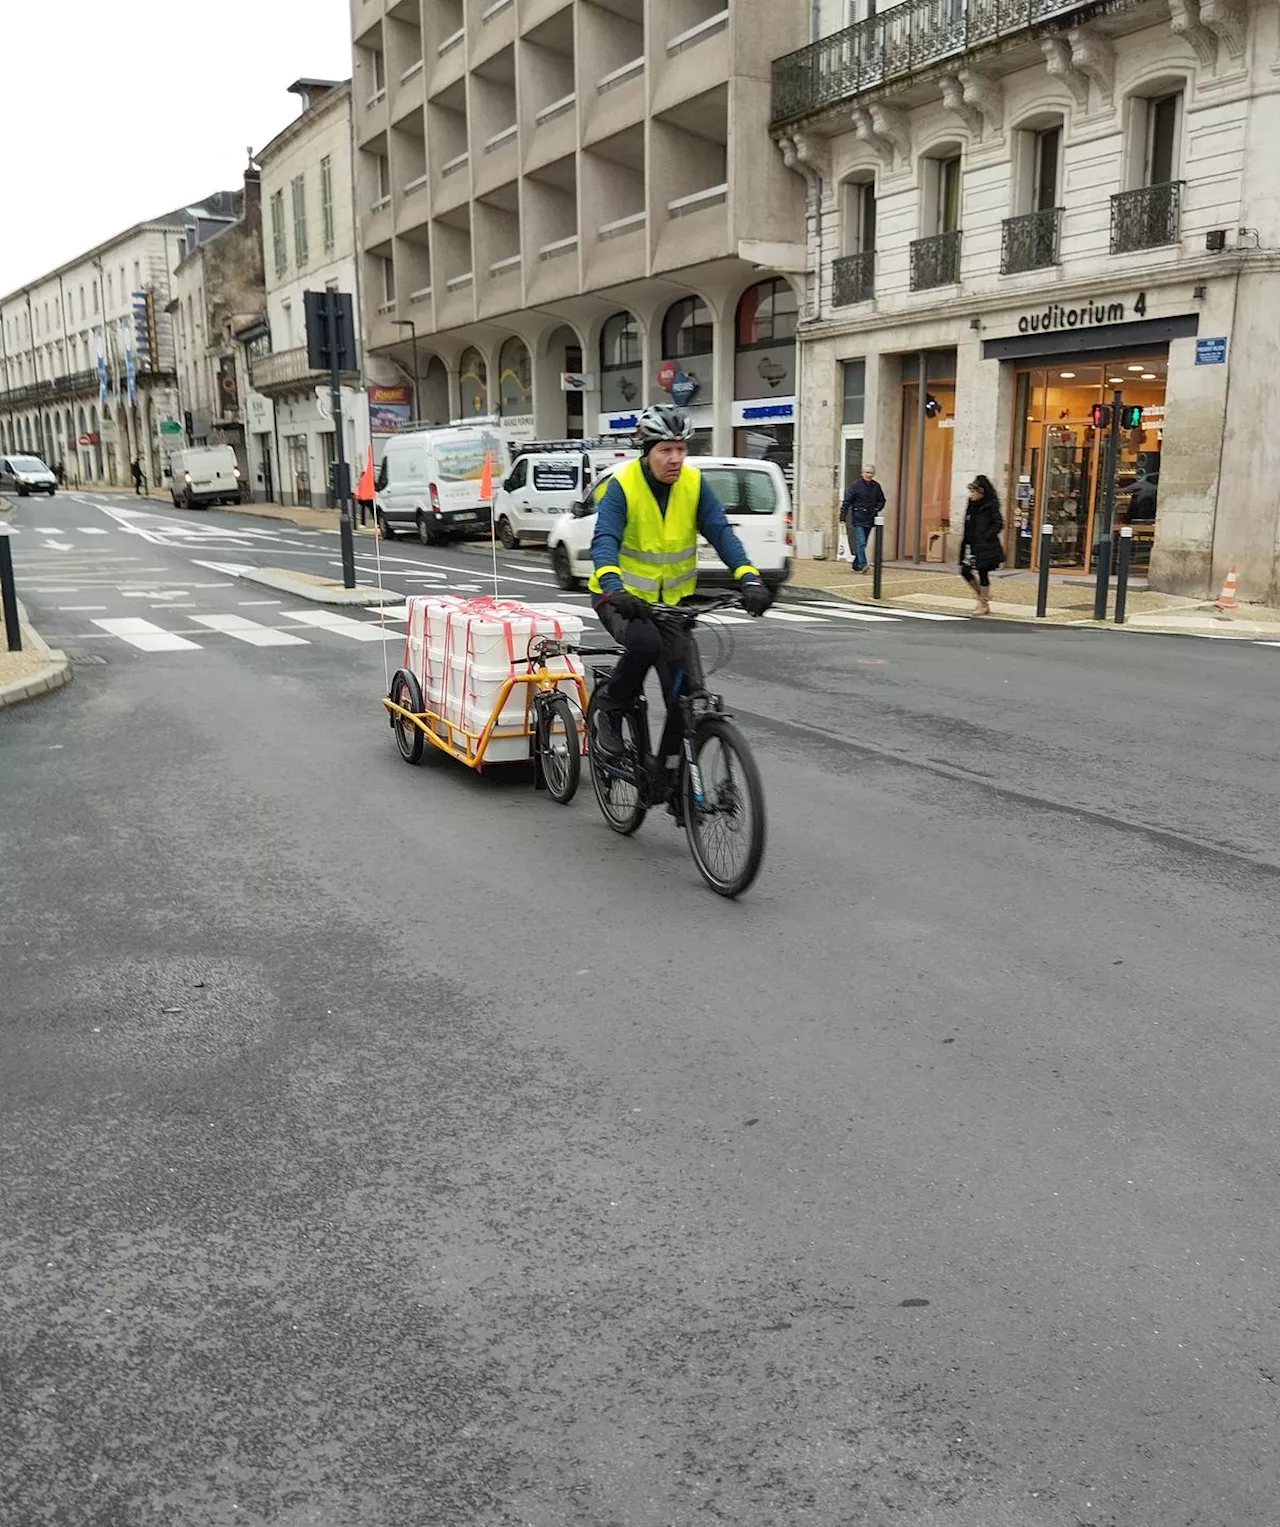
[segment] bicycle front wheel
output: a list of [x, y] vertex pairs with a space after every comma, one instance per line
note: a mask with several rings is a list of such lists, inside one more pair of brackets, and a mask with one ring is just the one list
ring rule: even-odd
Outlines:
[[766, 811], [762, 781], [750, 748], [737, 728], [725, 718], [713, 717], [700, 723], [694, 736], [694, 766], [683, 769], [682, 788], [686, 834], [695, 863], [710, 887], [721, 896], [735, 897], [747, 890], [756, 878], [763, 859], [766, 837]]
[[633, 712], [625, 712], [621, 721], [626, 747], [625, 758], [615, 761], [600, 752], [595, 745], [597, 698], [593, 692], [587, 715], [587, 747], [593, 785], [598, 804], [607, 823], [616, 833], [625, 836], [635, 833], [643, 823], [648, 810], [643, 795], [632, 781], [646, 751], [639, 746], [636, 717]]
[[581, 772], [581, 739], [576, 719], [567, 698], [557, 695], [539, 709], [537, 737], [543, 775], [549, 796], [559, 804], [566, 805], [572, 801], [579, 787]]

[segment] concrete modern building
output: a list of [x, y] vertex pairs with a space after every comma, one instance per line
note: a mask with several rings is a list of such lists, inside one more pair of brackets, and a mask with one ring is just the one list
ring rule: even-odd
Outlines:
[[[365, 390], [353, 195], [351, 83], [302, 78], [288, 88], [301, 99], [302, 112], [256, 156], [262, 178], [262, 241], [266, 298], [264, 319], [238, 334], [248, 357], [249, 389], [246, 401], [251, 477], [257, 494], [289, 504], [320, 507], [329, 502], [329, 468], [336, 455], [336, 437], [329, 398], [329, 375], [309, 368], [306, 346], [304, 292], [328, 288], [352, 294], [356, 313], [359, 368], [344, 375], [341, 397], [346, 457], [359, 469], [370, 441], [368, 396]], [[377, 377], [394, 385], [401, 380], [386, 361]], [[407, 417], [409, 392], [405, 386], [401, 392]]]
[[556, 438], [629, 431], [639, 406], [674, 395], [689, 404], [699, 422], [701, 447], [790, 457], [793, 449], [796, 297], [804, 279], [803, 188], [772, 150], [768, 137], [770, 60], [807, 37], [806, 6], [762, 0], [509, 0], [352, 0], [356, 177], [368, 346], [413, 377], [416, 334], [418, 414], [431, 421], [499, 413], [512, 433]]
[[802, 327], [802, 522], [831, 538], [838, 493], [863, 460], [873, 460], [889, 495], [888, 553], [931, 560], [956, 557], [965, 485], [977, 471], [991, 475], [1006, 499], [1011, 566], [1035, 567], [1041, 524], [1053, 525], [1051, 563], [1063, 569], [1092, 567], [1108, 485], [1103, 435], [1091, 413], [1117, 392], [1141, 413], [1123, 433], [1115, 482], [1116, 525], [1132, 524], [1137, 555], [1157, 586], [1194, 593], [1216, 590], [1231, 563], [1251, 598], [1280, 593], [1280, 445], [1268, 415], [1279, 324], [1275, 296], [1280, 260], [1280, 103], [1280, 10], [1248, 0], [1018, 0], [907, 0], [845, 25], [844, 7], [821, 7], [825, 35], [774, 63], [771, 123], [783, 156], [808, 187], [810, 278]]
[[180, 420], [174, 339], [167, 308], [172, 296], [171, 278], [181, 256], [235, 221], [239, 193], [219, 192], [203, 200], [133, 227], [0, 300], [0, 440], [8, 450], [28, 450], [54, 465], [61, 462], [71, 483], [127, 485], [132, 458], [139, 454], [150, 481], [157, 481], [162, 468], [161, 425]]
[[252, 165], [246, 170], [239, 218], [184, 255], [174, 271], [172, 299], [167, 308], [173, 324], [184, 435], [169, 437], [172, 443], [229, 444], [235, 449], [242, 473], [248, 473], [243, 387], [239, 364], [242, 353], [233, 336], [262, 315], [264, 304], [260, 181], [258, 170]]

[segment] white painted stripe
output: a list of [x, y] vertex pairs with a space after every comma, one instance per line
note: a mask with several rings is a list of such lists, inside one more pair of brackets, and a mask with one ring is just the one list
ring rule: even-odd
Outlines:
[[87, 612], [104, 611], [109, 607], [96, 605], [88, 606], [67, 606], [59, 607], [60, 612]]
[[244, 607], [280, 606], [283, 601], [268, 599], [256, 599], [254, 600], [237, 601], [239, 606]]
[[353, 619], [330, 610], [300, 610], [293, 613], [292, 619], [297, 622], [331, 631], [335, 634], [357, 641], [404, 641], [403, 632], [388, 631], [362, 621]]
[[820, 609], [826, 612], [834, 608], [857, 608], [866, 609], [873, 613], [887, 612], [891, 608], [893, 618], [900, 618], [942, 622], [964, 620], [968, 617], [963, 616], [913, 610], [896, 606], [888, 607], [861, 605], [853, 602], [838, 604], [814, 601], [805, 601], [806, 608]]
[[831, 606], [818, 606], [804, 605], [805, 609], [821, 609], [824, 618], [832, 618], [869, 623], [894, 623], [896, 616]]
[[753, 623], [753, 618], [743, 614], [720, 612], [714, 612], [700, 617], [699, 624], [726, 625], [743, 625]]
[[404, 621], [408, 619], [408, 604], [401, 604], [397, 606], [390, 605], [366, 607], [370, 614], [393, 621]]
[[1270, 647], [1280, 647], [1280, 641], [1271, 641], [1261, 640], [1254, 643], [1255, 644]]
[[245, 617], [232, 614], [192, 616], [196, 623], [211, 630], [258, 647], [277, 646], [308, 645], [307, 640], [285, 631], [264, 626]]
[[825, 624], [825, 616], [797, 614], [787, 610], [780, 610], [775, 606], [769, 610], [763, 618], [769, 620], [776, 620], [789, 623], [818, 624]]
[[192, 585], [198, 589], [218, 588], [234, 586], [229, 582], [221, 581], [219, 582], [199, 582]]
[[44, 595], [74, 593], [80, 592], [80, 586], [64, 587], [39, 587], [32, 590], [33, 593]]
[[76, 527], [79, 533], [93, 535], [105, 535], [109, 533], [105, 528], [99, 527], [90, 527], [83, 526]]
[[180, 636], [170, 634], [147, 620], [135, 617], [130, 618], [96, 619], [91, 622], [110, 635], [118, 637], [143, 651], [200, 650], [199, 645]]

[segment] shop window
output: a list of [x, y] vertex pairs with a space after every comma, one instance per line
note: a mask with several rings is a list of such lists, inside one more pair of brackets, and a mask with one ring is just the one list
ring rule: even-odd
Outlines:
[[483, 356], [476, 348], [470, 347], [463, 352], [459, 363], [461, 416], [465, 418], [481, 417], [487, 414], [487, 367]]
[[632, 314], [624, 311], [612, 315], [603, 326], [600, 342], [600, 358], [602, 406], [605, 411], [621, 411], [633, 408], [639, 401], [642, 391], [643, 342], [638, 322]]
[[678, 372], [694, 384], [694, 390], [678, 400], [690, 404], [707, 404], [713, 402], [713, 354], [714, 318], [710, 309], [702, 299], [691, 296], [675, 302], [667, 311], [662, 328], [662, 359], [676, 362]]
[[843, 404], [842, 423], [846, 426], [863, 424], [865, 413], [865, 387], [866, 365], [864, 360], [843, 362]]
[[798, 307], [795, 294], [789, 283], [779, 277], [751, 286], [740, 299], [736, 313], [735, 398], [748, 399], [792, 396], [795, 392], [796, 329], [798, 319]]
[[522, 339], [513, 335], [504, 342], [499, 355], [499, 413], [507, 417], [525, 416], [532, 413], [531, 357], [528, 348]]

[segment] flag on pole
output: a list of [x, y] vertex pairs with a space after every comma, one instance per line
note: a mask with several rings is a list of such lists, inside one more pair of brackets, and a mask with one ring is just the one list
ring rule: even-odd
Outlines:
[[375, 481], [373, 451], [371, 444], [368, 448], [365, 467], [358, 482], [355, 496], [358, 501], [373, 502], [375, 495]]
[[486, 451], [481, 477], [480, 488], [480, 497], [482, 501], [492, 504], [493, 494], [493, 464], [491, 451]]

